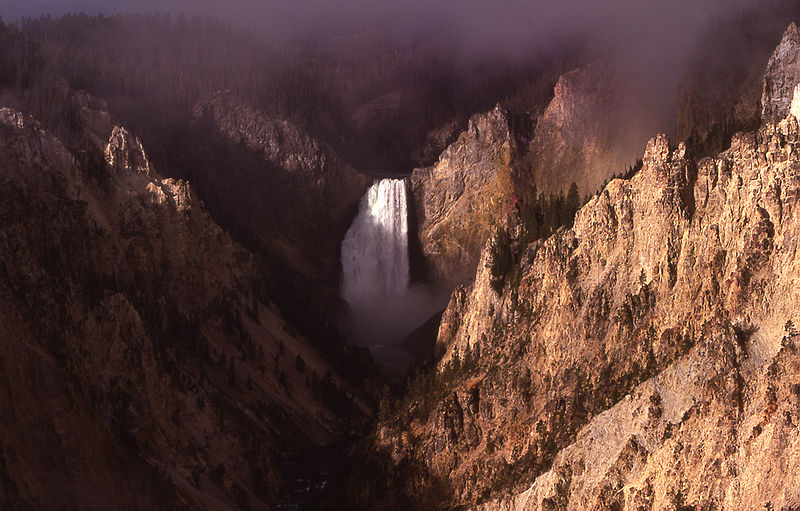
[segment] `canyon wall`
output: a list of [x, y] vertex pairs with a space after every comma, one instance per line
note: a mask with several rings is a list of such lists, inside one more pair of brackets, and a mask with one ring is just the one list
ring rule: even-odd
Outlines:
[[511, 211], [501, 220], [483, 250], [474, 283], [456, 290], [442, 319], [438, 339], [441, 356], [433, 373], [411, 382], [408, 395], [381, 411], [384, 418], [361, 452], [372, 468], [383, 467], [389, 491], [371, 487], [351, 490], [357, 502], [422, 508], [462, 506], [488, 509], [790, 509], [800, 504], [794, 468], [798, 462], [800, 403], [796, 392], [800, 379], [797, 324], [799, 263], [796, 240], [800, 230], [800, 144], [797, 118], [793, 115], [734, 136], [730, 148], [712, 158], [692, 159], [683, 143], [675, 147], [662, 135], [648, 142], [641, 170], [629, 180], [615, 179], [577, 213], [574, 225], [543, 241], [523, 242], [528, 225]]

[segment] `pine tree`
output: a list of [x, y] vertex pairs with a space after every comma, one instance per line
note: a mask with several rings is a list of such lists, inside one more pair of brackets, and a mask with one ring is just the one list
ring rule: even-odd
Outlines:
[[574, 217], [581, 205], [579, 189], [577, 185], [574, 181], [570, 187], [566, 199], [566, 220], [565, 225], [571, 227], [574, 221]]

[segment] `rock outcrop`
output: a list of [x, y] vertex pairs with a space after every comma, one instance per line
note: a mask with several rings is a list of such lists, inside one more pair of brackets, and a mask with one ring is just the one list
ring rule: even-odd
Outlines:
[[619, 97], [620, 88], [615, 84], [614, 74], [605, 63], [595, 62], [562, 75], [555, 86], [554, 97], [537, 121], [534, 133], [528, 149], [530, 153], [528, 157], [531, 177], [539, 190], [556, 193], [567, 191], [573, 181], [577, 184], [581, 193], [593, 193], [615, 173], [623, 173], [635, 160], [636, 154], [631, 152], [631, 134], [625, 131], [633, 124], [630, 119], [625, 119], [625, 103]]
[[428, 166], [436, 162], [438, 158], [451, 144], [455, 142], [463, 130], [465, 124], [456, 120], [452, 120], [431, 130], [426, 134], [425, 139], [421, 146], [415, 149], [413, 153], [413, 158], [420, 166]]
[[354, 215], [358, 203], [369, 183], [369, 179], [351, 168], [329, 146], [317, 141], [288, 121], [272, 120], [238, 101], [229, 93], [222, 92], [195, 107], [194, 114], [197, 121], [203, 123], [224, 140], [235, 145], [234, 150], [248, 149], [255, 158], [250, 164], [237, 168], [238, 175], [226, 174], [227, 167], [198, 170], [196, 178], [201, 193], [209, 196], [210, 208], [219, 208], [223, 217], [233, 222], [246, 222], [244, 226], [234, 226], [233, 231], [247, 230], [257, 243], [277, 253], [280, 258], [307, 274], [338, 275], [338, 244]]
[[281, 319], [257, 273], [253, 256], [232, 241], [211, 219], [187, 182], [159, 177], [138, 139], [112, 119], [101, 102], [77, 93], [71, 98], [74, 137], [81, 145], [65, 144], [33, 119], [8, 108], [0, 108], [0, 387], [0, 508], [169, 509], [267, 509], [279, 493], [278, 457], [292, 450], [335, 440], [348, 426], [347, 415], [362, 416], [367, 410], [329, 364]]
[[424, 262], [425, 276], [434, 281], [450, 284], [464, 283], [472, 279], [483, 245], [488, 238], [491, 225], [500, 222], [508, 212], [535, 201], [537, 192], [566, 193], [575, 182], [580, 192], [594, 191], [614, 174], [624, 172], [637, 158], [628, 148], [632, 135], [626, 127], [624, 109], [619, 106], [619, 92], [615, 86], [612, 72], [598, 62], [562, 74], [555, 88], [555, 95], [538, 119], [531, 140], [510, 130], [509, 115], [500, 105], [491, 112], [472, 116], [466, 129], [442, 154], [435, 166], [414, 170], [411, 179], [418, 242]]
[[795, 87], [800, 83], [800, 30], [794, 22], [786, 30], [780, 43], [770, 58], [765, 72], [761, 99], [761, 116], [763, 121], [777, 122], [788, 115]]
[[[474, 285], [456, 290], [442, 320], [438, 341], [444, 352], [433, 375], [412, 385], [408, 396], [380, 423], [370, 446], [373, 466], [387, 466], [393, 492], [387, 500], [367, 489], [357, 494], [361, 501], [418, 503], [427, 498], [426, 507], [481, 506], [485, 509], [670, 509], [687, 505], [695, 509], [789, 509], [800, 504], [795, 468], [800, 461], [797, 388], [800, 379], [797, 331], [800, 267], [795, 241], [800, 231], [800, 140], [797, 119], [793, 117], [734, 137], [730, 150], [696, 162], [661, 135], [648, 143], [641, 171], [629, 180], [615, 180], [578, 212], [573, 227], [531, 244], [519, 243], [525, 224], [511, 222], [491, 238], [483, 252]], [[498, 272], [498, 256], [511, 253], [514, 263], [505, 273]]]
[[758, 128], [762, 110], [761, 99], [764, 89], [764, 72], [771, 55], [786, 28], [787, 20], [800, 15], [800, 9], [787, 3], [772, 2], [759, 5], [723, 22], [710, 31], [704, 34], [694, 53], [685, 66], [679, 88], [676, 133], [677, 140], [686, 140], [694, 153], [711, 156], [729, 147], [731, 135], [739, 131], [752, 131]]
[[216, 221], [238, 241], [257, 254], [265, 263], [261, 269], [274, 291], [274, 299], [288, 320], [296, 324], [320, 346], [330, 345], [336, 329], [336, 313], [340, 305], [339, 284], [341, 270], [339, 244], [356, 213], [359, 201], [369, 184], [369, 178], [357, 172], [338, 156], [335, 151], [290, 122], [272, 119], [237, 100], [230, 92], [221, 92], [194, 107], [194, 117], [180, 143], [181, 165], [180, 176], [190, 180]]
[[509, 130], [507, 113], [499, 106], [490, 112], [473, 116], [470, 120], [467, 128], [441, 155], [437, 163], [431, 167], [414, 170], [411, 177], [412, 206], [419, 246], [423, 256], [427, 277], [433, 281], [454, 284], [466, 282], [473, 277], [481, 249], [488, 238], [491, 224], [498, 220], [513, 200], [514, 190], [511, 164], [514, 148], [514, 141]]

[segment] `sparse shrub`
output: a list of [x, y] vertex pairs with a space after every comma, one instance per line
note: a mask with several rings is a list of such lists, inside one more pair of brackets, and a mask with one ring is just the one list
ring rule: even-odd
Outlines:
[[477, 361], [471, 345], [468, 343], [465, 350], [461, 367], [463, 373], [468, 374], [474, 370], [477, 364]]
[[790, 319], [786, 321], [784, 328], [786, 333], [789, 337], [793, 337], [798, 335], [798, 333], [792, 320]]

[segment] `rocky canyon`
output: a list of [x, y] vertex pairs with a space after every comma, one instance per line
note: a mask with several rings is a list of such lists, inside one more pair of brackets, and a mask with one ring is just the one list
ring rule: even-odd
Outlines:
[[[800, 510], [800, 10], [794, 1], [771, 0], [719, 8], [699, 4], [692, 20], [664, 8], [659, 28], [651, 22], [659, 6], [588, 9], [592, 24], [572, 11], [508, 5], [519, 21], [473, 6], [440, 6], [454, 21], [433, 31], [438, 13], [428, 6], [415, 17], [381, 6], [338, 17], [319, 5], [315, 27], [287, 36], [244, 6], [185, 14], [106, 13], [68, 14], [0, 21], [0, 509], [407, 510]], [[496, 20], [505, 20], [504, 31], [485, 31]]]

